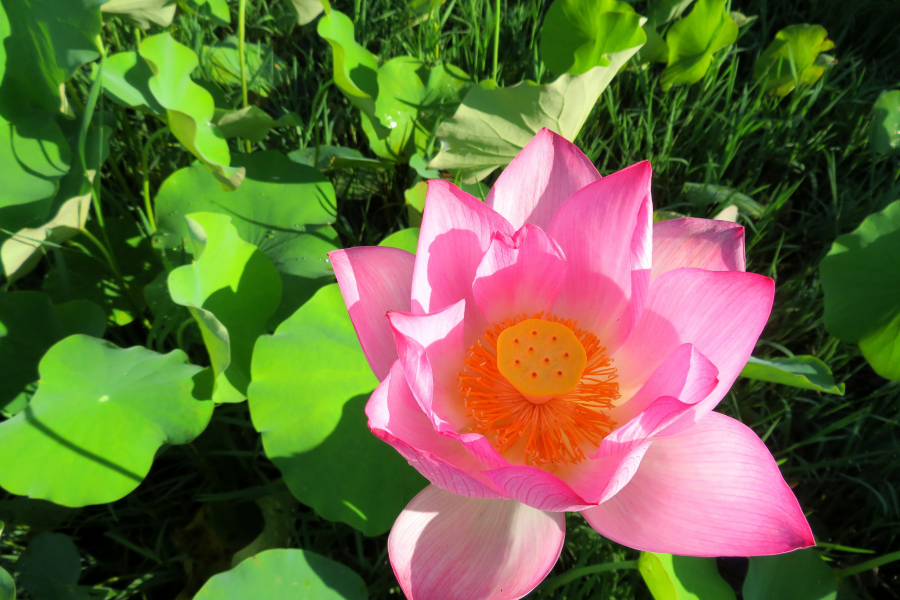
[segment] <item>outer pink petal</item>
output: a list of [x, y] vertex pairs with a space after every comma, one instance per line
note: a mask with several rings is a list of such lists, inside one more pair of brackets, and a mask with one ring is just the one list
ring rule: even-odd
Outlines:
[[506, 495], [535, 509], [558, 512], [567, 511], [580, 511], [591, 506], [592, 503], [579, 496], [575, 491], [555, 475], [536, 467], [530, 466], [509, 466], [498, 469], [486, 471], [485, 475], [493, 481]]
[[681, 425], [687, 426], [712, 410], [729, 389], [747, 361], [769, 316], [774, 298], [774, 282], [769, 278], [756, 274], [733, 271], [710, 271], [688, 268], [669, 271], [652, 283], [647, 303], [637, 326], [625, 345], [614, 355], [622, 396], [628, 397], [641, 387], [672, 352], [684, 343], [690, 343], [718, 368], [718, 386], [685, 415], [687, 421]]
[[465, 496], [484, 498], [503, 498], [503, 494], [497, 492], [493, 483], [481, 473], [483, 467], [457, 442], [437, 433], [415, 400], [398, 361], [394, 363], [391, 372], [373, 393], [366, 407], [369, 428], [377, 437], [390, 444], [415, 468], [432, 483], [448, 491]]
[[487, 321], [493, 323], [499, 323], [508, 318], [524, 313], [528, 315], [541, 312], [549, 313], [565, 281], [566, 263], [564, 255], [558, 244], [537, 226], [526, 225], [512, 236], [496, 232], [490, 246], [478, 267], [473, 285], [474, 298]]
[[651, 280], [672, 269], [691, 267], [717, 271], [745, 271], [744, 238], [744, 230], [741, 225], [727, 221], [691, 218], [682, 218], [655, 223], [653, 227], [653, 261]]
[[565, 202], [552, 222], [549, 233], [560, 245], [565, 253], [568, 266], [566, 280], [553, 311], [559, 316], [576, 319], [580, 327], [594, 333], [609, 351], [615, 350], [630, 333], [638, 316], [649, 280], [652, 206], [650, 192], [651, 166], [646, 160], [593, 183], [582, 189]]
[[591, 525], [603, 535], [620, 543], [640, 550], [694, 556], [746, 556], [776, 554], [814, 545], [812, 533], [796, 499], [782, 477], [774, 460], [764, 444], [751, 430], [739, 422], [718, 413], [710, 413], [699, 423], [679, 434], [654, 440], [637, 473], [621, 491], [606, 502], [582, 513]]
[[638, 469], [644, 455], [653, 442], [649, 440], [634, 445], [621, 453], [591, 458], [581, 463], [564, 468], [559, 474], [579, 495], [594, 505], [604, 501], [616, 494], [619, 490], [629, 482]]
[[400, 515], [392, 528], [388, 543], [389, 555], [394, 572], [408, 600], [516, 600], [526, 595], [544, 579], [558, 559], [564, 541], [565, 523], [563, 514], [539, 511], [512, 500], [475, 499], [455, 495], [433, 486], [428, 486], [413, 499]]
[[491, 242], [493, 232], [498, 231], [511, 236], [515, 231], [506, 220], [492, 209], [450, 183], [442, 180], [430, 180], [428, 184], [425, 209], [418, 244], [412, 286], [412, 312], [418, 314], [433, 313], [466, 299], [466, 340], [470, 342], [482, 334], [488, 325], [479, 312], [473, 296], [472, 286], [478, 266]]
[[409, 311], [412, 278], [415, 256], [403, 250], [385, 247], [358, 247], [329, 253], [338, 283], [363, 350], [375, 375], [381, 380], [386, 377], [397, 354], [386, 313], [392, 310]]
[[574, 192], [601, 178], [593, 165], [576, 146], [561, 136], [543, 127], [503, 171], [486, 198], [486, 204], [505, 217], [517, 229], [528, 223], [535, 225], [547, 230], [560, 207]]

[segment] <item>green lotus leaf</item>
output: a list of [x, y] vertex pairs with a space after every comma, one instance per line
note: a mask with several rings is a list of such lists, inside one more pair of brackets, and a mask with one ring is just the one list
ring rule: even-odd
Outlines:
[[676, 19], [680, 18], [694, 0], [651, 0], [648, 4], [648, 11], [647, 15], [650, 21], [657, 25], [662, 25]]
[[77, 548], [70, 537], [61, 533], [43, 532], [34, 538], [16, 563], [16, 569], [19, 573], [21, 585], [37, 600], [75, 600], [87, 597], [86, 590], [76, 585], [81, 573], [81, 558]]
[[[245, 43], [245, 69], [248, 88], [264, 96], [272, 89], [280, 85], [284, 79], [283, 74], [287, 68], [285, 61], [276, 56], [271, 47], [258, 43]], [[213, 45], [204, 47], [203, 55], [206, 72], [210, 80], [224, 87], [241, 87], [240, 57], [237, 38], [230, 36]]]
[[336, 218], [336, 200], [332, 186], [324, 176], [316, 170], [293, 162], [275, 150], [236, 155], [235, 163], [246, 169], [247, 177], [241, 187], [233, 192], [224, 192], [200, 164], [179, 170], [164, 181], [156, 196], [159, 233], [156, 242], [166, 248], [177, 248], [189, 242], [190, 233], [184, 217], [195, 212], [214, 212], [229, 216], [241, 239], [251, 243], [271, 259], [281, 277], [282, 287], [281, 303], [274, 318], [274, 325], [286, 318], [310, 298], [319, 287], [334, 280], [327, 253], [340, 247], [338, 235], [330, 225]]
[[54, 113], [66, 109], [66, 102], [59, 88], [84, 64], [96, 60], [100, 55], [97, 43], [102, 25], [98, 3], [94, 0], [19, 0], [4, 3], [5, 15], [8, 20], [9, 35], [3, 42], [6, 54], [6, 69], [0, 89], [0, 117], [7, 121], [16, 121], [27, 115], [42, 111]]
[[869, 138], [869, 144], [877, 152], [886, 154], [900, 152], [900, 90], [882, 92], [873, 107], [873, 118]]
[[638, 561], [638, 568], [654, 599], [659, 600], [735, 600], [736, 596], [728, 583], [718, 574], [715, 558], [692, 557], [646, 552], [642, 552]]
[[674, 85], [691, 84], [701, 80], [708, 70], [715, 52], [732, 45], [737, 40], [738, 26], [725, 8], [726, 0], [697, 0], [688, 16], [676, 22], [667, 33], [666, 40], [669, 50], [668, 65], [661, 75], [661, 82], [666, 89]]
[[216, 383], [213, 398], [217, 403], [244, 401], [250, 378], [251, 356], [256, 339], [267, 331], [266, 324], [277, 308], [281, 298], [281, 280], [271, 260], [255, 246], [241, 239], [229, 215], [206, 212], [187, 214], [190, 247], [194, 257], [193, 263], [173, 270], [168, 277], [169, 292], [175, 303], [188, 307], [198, 324], [209, 354]]
[[404, 192], [404, 196], [406, 203], [409, 223], [411, 227], [420, 227], [422, 222], [423, 215], [428, 185], [426, 181], [420, 181]]
[[734, 204], [742, 213], [758, 219], [765, 211], [765, 207], [748, 196], [732, 188], [720, 185], [686, 182], [683, 187], [683, 191], [688, 201], [701, 209], [718, 203], [721, 210]]
[[322, 145], [320, 146], [312, 146], [291, 152], [288, 156], [294, 162], [316, 168], [322, 171], [334, 171], [358, 168], [379, 171], [391, 168], [391, 163], [368, 158], [356, 149], [338, 146]]
[[460, 104], [462, 97], [471, 85], [471, 80], [464, 72], [450, 64], [439, 64], [429, 69], [422, 61], [408, 56], [402, 56], [388, 62], [379, 68], [377, 74], [378, 88], [373, 116], [363, 112], [363, 129], [367, 134], [372, 151], [380, 157], [397, 162], [406, 162], [417, 152], [424, 153], [439, 118], [451, 116]]
[[31, 291], [0, 293], [0, 408], [7, 406], [30, 384], [38, 380], [38, 365], [45, 352], [63, 338], [78, 332], [102, 338], [106, 327], [106, 319], [101, 309], [89, 301], [79, 300], [53, 306], [47, 294]]
[[[353, 22], [348, 16], [327, 6], [324, 15], [317, 24], [317, 33], [330, 44], [333, 52], [333, 74], [334, 82], [353, 104], [371, 119], [375, 113], [375, 99], [378, 95], [378, 64], [375, 56], [355, 41]], [[390, 133], [382, 128], [378, 132], [380, 136]], [[375, 122], [376, 129], [382, 126]]]
[[541, 57], [552, 73], [559, 74], [583, 74], [597, 66], [609, 66], [607, 55], [643, 45], [648, 39], [641, 26], [643, 20], [630, 5], [619, 0], [555, 0], [546, 14], [541, 32], [540, 49]]
[[0, 485], [11, 493], [44, 499], [66, 506], [81, 506], [111, 502], [120, 499], [136, 488], [148, 473], [156, 451], [164, 444], [185, 444], [204, 431], [212, 413], [214, 403], [196, 398], [207, 396], [201, 368], [187, 364], [187, 356], [179, 350], [161, 355], [141, 347], [121, 349], [105, 341], [79, 334], [67, 337], [50, 348], [40, 362], [40, 385], [30, 403], [22, 412], [0, 424]]
[[249, 405], [254, 426], [261, 434], [265, 453], [281, 471], [290, 490], [299, 501], [311, 507], [323, 518], [349, 524], [367, 535], [378, 535], [387, 531], [406, 504], [428, 483], [397, 452], [370, 433], [364, 409], [367, 399], [378, 383], [363, 354], [337, 284], [321, 288], [313, 298], [279, 326], [274, 335], [260, 337], [254, 351], [252, 368], [253, 378], [249, 390]]
[[227, 0], [187, 0], [187, 4], [195, 10], [200, 15], [210, 19], [219, 25], [226, 26], [230, 25], [231, 21], [230, 11]]
[[368, 594], [365, 583], [357, 574], [341, 564], [310, 551], [295, 549], [275, 549], [262, 552], [245, 560], [235, 568], [212, 577], [194, 596], [195, 600], [244, 600], [250, 598], [264, 598], [268, 600], [367, 600]]
[[834, 47], [834, 43], [827, 38], [827, 31], [819, 25], [798, 24], [790, 26], [779, 31], [772, 42], [759, 57], [754, 65], [754, 79], [765, 80], [765, 89], [780, 96], [786, 96], [798, 85], [809, 85], [817, 81], [822, 76], [830, 60], [820, 61], [820, 54]]
[[142, 29], [149, 29], [152, 23], [166, 28], [172, 23], [176, 10], [176, 0], [108, 0], [101, 5], [101, 13], [119, 16]]
[[751, 557], [749, 568], [742, 590], [744, 600], [835, 600], [837, 593], [837, 581], [831, 569], [815, 549], [811, 548], [773, 556]]
[[896, 201], [882, 211], [868, 216], [855, 231], [837, 238], [828, 254], [819, 265], [824, 290], [825, 330], [846, 342], [858, 343], [865, 357], [878, 374], [889, 379], [900, 380], [900, 201]]
[[550, 84], [540, 85], [529, 80], [510, 87], [498, 87], [492, 82], [486, 81], [470, 88], [462, 103], [453, 116], [443, 121], [437, 128], [436, 135], [441, 141], [441, 150], [428, 165], [432, 168], [457, 172], [463, 183], [475, 183], [512, 160], [542, 127], [547, 127], [571, 141], [577, 136], [598, 99], [616, 74], [640, 47], [636, 46], [608, 56], [611, 64], [607, 67], [596, 67], [582, 75], [563, 75]]
[[658, 62], [667, 62], [669, 51], [667, 44], [657, 30], [657, 25], [652, 21], [647, 21], [642, 27], [648, 41], [642, 47], [636, 56], [637, 61], [642, 64]]
[[782, 384], [832, 394], [843, 395], [845, 390], [845, 384], [835, 384], [832, 373], [826, 364], [816, 357], [807, 355], [767, 359], [751, 357], [741, 372], [741, 376], [746, 378]]
[[0, 567], [0, 600], [16, 600], [16, 591], [15, 582], [10, 574], [4, 569]]
[[305, 25], [313, 21], [317, 16], [323, 12], [323, 5], [321, 0], [289, 0], [289, 4], [293, 9], [297, 16], [297, 21], [299, 25]]
[[414, 254], [416, 253], [420, 230], [420, 227], [410, 227], [396, 232], [389, 235], [378, 245], [383, 246], [396, 248], [404, 250]]
[[214, 113], [214, 102], [212, 96], [203, 88], [192, 81], [190, 75], [198, 65], [197, 57], [191, 49], [175, 41], [167, 32], [144, 39], [138, 52], [147, 63], [154, 75], [149, 81], [149, 87], [154, 97], [166, 110], [168, 123], [173, 134], [186, 148], [206, 165], [225, 189], [232, 190], [239, 186], [244, 176], [243, 168], [228, 167], [231, 160], [227, 142], [211, 123]]
[[142, 110], [162, 119], [166, 120], [166, 110], [156, 99], [150, 89], [150, 83], [153, 73], [145, 60], [139, 56], [137, 52], [120, 52], [107, 57], [101, 75], [104, 93], [115, 102], [123, 106]]

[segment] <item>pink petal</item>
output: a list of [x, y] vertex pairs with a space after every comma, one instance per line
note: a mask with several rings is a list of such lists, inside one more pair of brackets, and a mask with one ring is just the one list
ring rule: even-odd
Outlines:
[[580, 496], [570, 487], [555, 475], [536, 467], [530, 466], [509, 466], [503, 468], [486, 471], [485, 475], [509, 497], [535, 509], [555, 512], [572, 511], [580, 511], [596, 503], [591, 503]]
[[566, 279], [553, 311], [556, 315], [577, 320], [579, 327], [595, 333], [608, 351], [614, 351], [625, 339], [633, 328], [649, 282], [652, 206], [650, 192], [651, 166], [645, 160], [584, 187], [564, 203], [552, 222], [549, 233], [561, 246], [566, 256], [568, 268]]
[[373, 393], [366, 407], [369, 428], [377, 437], [390, 444], [415, 468], [432, 483], [441, 488], [460, 495], [483, 498], [500, 498], [505, 497], [496, 491], [493, 483], [481, 473], [482, 467], [459, 443], [437, 433], [415, 400], [398, 361], [394, 363], [391, 372]]
[[682, 218], [655, 223], [653, 227], [653, 262], [651, 280], [672, 269], [691, 267], [717, 271], [745, 271], [744, 240], [744, 232], [743, 227], [733, 222], [693, 218]]
[[528, 223], [536, 225], [547, 231], [555, 215], [566, 199], [583, 187], [599, 179], [600, 175], [584, 154], [573, 144], [561, 136], [543, 127], [503, 171], [486, 198], [486, 204], [505, 217], [517, 229]]
[[430, 180], [428, 184], [425, 207], [417, 250], [412, 286], [412, 312], [420, 314], [437, 312], [462, 300], [466, 300], [466, 340], [470, 343], [483, 334], [488, 325], [477, 309], [472, 290], [477, 268], [489, 246], [495, 231], [511, 235], [515, 231], [506, 220], [489, 207], [450, 183], [442, 180]]
[[516, 600], [526, 595], [544, 579], [558, 559], [564, 541], [565, 523], [563, 514], [539, 511], [512, 500], [475, 499], [455, 495], [434, 486], [428, 486], [413, 499], [400, 515], [392, 528], [388, 542], [389, 555], [394, 572], [408, 600]]
[[416, 256], [402, 250], [385, 247], [358, 247], [349, 249], [333, 251], [329, 255], [340, 288], [363, 351], [373, 371], [379, 380], [383, 380], [388, 374], [397, 354], [386, 313], [392, 310], [409, 311], [412, 276]]
[[642, 316], [631, 336], [614, 356], [622, 396], [627, 398], [643, 385], [670, 354], [683, 344], [690, 343], [718, 369], [718, 385], [686, 414], [684, 426], [696, 421], [712, 409], [727, 392], [747, 361], [769, 316], [774, 296], [774, 282], [769, 278], [757, 274], [734, 271], [710, 271], [688, 268], [669, 271], [653, 281]]
[[474, 298], [487, 321], [493, 323], [500, 323], [504, 320], [520, 314], [549, 313], [565, 280], [566, 264], [565, 258], [557, 243], [539, 228], [532, 225], [526, 225], [511, 236], [498, 232], [493, 235], [491, 244], [478, 267], [473, 285]]
[[600, 534], [622, 544], [639, 550], [695, 556], [747, 556], [776, 554], [814, 545], [812, 533], [796, 499], [782, 477], [774, 460], [764, 444], [747, 426], [718, 413], [710, 413], [696, 425], [676, 435], [655, 439], [631, 481], [607, 502], [581, 513]]
[[564, 467], [557, 473], [569, 486], [583, 498], [593, 505], [603, 502], [614, 495], [629, 482], [638, 469], [644, 455], [653, 441], [643, 441], [620, 453], [603, 456], [593, 457], [577, 464]]

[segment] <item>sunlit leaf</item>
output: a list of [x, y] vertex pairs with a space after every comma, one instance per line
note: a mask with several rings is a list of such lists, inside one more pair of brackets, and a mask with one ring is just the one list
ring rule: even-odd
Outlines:
[[84, 335], [72, 335], [55, 344], [40, 361], [40, 387], [25, 410], [0, 425], [0, 486], [15, 494], [44, 499], [66, 506], [80, 506], [112, 502], [130, 493], [146, 476], [157, 450], [165, 443], [186, 444], [203, 431], [211, 417], [213, 403], [196, 399], [207, 395], [200, 383], [202, 368], [187, 364], [187, 356], [178, 349], [163, 356], [140, 346], [121, 350], [108, 342]]
[[105, 14], [121, 16], [133, 24], [143, 29], [149, 29], [152, 23], [166, 28], [172, 23], [176, 10], [176, 0], [108, 0], [101, 7], [101, 11]]
[[683, 191], [688, 201], [701, 209], [718, 203], [720, 209], [733, 205], [737, 207], [742, 213], [757, 219], [765, 212], [765, 207], [746, 195], [732, 188], [720, 185], [686, 182], [683, 187]]
[[417, 152], [424, 152], [438, 118], [451, 116], [457, 108], [465, 92], [471, 85], [471, 80], [464, 72], [450, 64], [439, 64], [429, 69], [422, 61], [406, 55], [389, 61], [378, 69], [377, 76], [378, 87], [373, 115], [363, 114], [363, 128], [367, 135], [372, 151], [380, 157], [397, 162], [406, 162]]
[[658, 32], [656, 23], [648, 20], [642, 27], [647, 39], [646, 43], [642, 46], [636, 57], [639, 63], [667, 62], [669, 51], [666, 43]]
[[224, 192], [200, 163], [178, 171], [163, 181], [156, 198], [159, 230], [155, 243], [169, 249], [190, 243], [190, 233], [184, 217], [195, 212], [214, 212], [229, 216], [241, 239], [252, 244], [268, 256], [280, 274], [282, 283], [281, 303], [274, 318], [275, 324], [288, 317], [321, 286], [334, 280], [327, 253], [340, 247], [338, 235], [330, 225], [336, 218], [336, 201], [332, 186], [322, 174], [312, 168], [297, 164], [275, 151], [236, 155], [236, 164], [246, 168], [247, 176], [242, 187], [233, 192]]
[[799, 356], [764, 359], [751, 357], [741, 372], [741, 376], [751, 379], [776, 383], [804, 389], [808, 389], [832, 394], [843, 395], [845, 388], [844, 384], [835, 384], [832, 372], [824, 362], [813, 356]]
[[102, 310], [96, 305], [84, 300], [78, 300], [54, 306], [46, 294], [30, 291], [0, 293], [0, 408], [7, 406], [30, 384], [38, 380], [38, 364], [46, 351], [58, 341], [72, 334], [80, 333], [100, 337], [105, 333], [106, 319]]
[[741, 12], [737, 11], [731, 11], [730, 14], [731, 17], [739, 28], [743, 28], [751, 24], [759, 18], [755, 15], [746, 15]]
[[369, 535], [385, 533], [409, 500], [427, 483], [400, 455], [369, 432], [364, 407], [377, 382], [363, 354], [337, 285], [330, 285], [319, 290], [316, 295], [278, 328], [273, 336], [262, 336], [255, 347], [252, 367], [253, 379], [249, 389], [249, 405], [254, 426], [262, 435], [263, 446], [267, 455], [281, 471], [291, 492], [325, 519], [347, 523]]
[[292, 8], [297, 16], [297, 21], [299, 25], [305, 25], [313, 21], [317, 16], [323, 12], [323, 5], [321, 0], [286, 0]]
[[356, 149], [346, 147], [324, 145], [320, 146], [312, 146], [291, 152], [288, 156], [294, 162], [316, 168], [322, 171], [329, 171], [360, 168], [370, 170], [385, 170], [392, 167], [391, 163], [368, 158]]
[[662, 25], [676, 19], [680, 18], [694, 0], [650, 0], [648, 3], [648, 10], [647, 15], [650, 21], [658, 25]]
[[420, 230], [420, 227], [410, 227], [396, 232], [387, 236], [379, 245], [389, 247], [405, 250], [414, 254], [416, 252]]
[[357, 574], [339, 563], [312, 552], [298, 549], [276, 549], [266, 551], [246, 559], [234, 569], [214, 576], [194, 595], [195, 600], [244, 600], [250, 598], [264, 598], [268, 600], [367, 600], [368, 594], [365, 583]]
[[827, 256], [821, 262], [820, 269], [824, 293], [826, 330], [843, 341], [858, 343], [865, 357], [880, 376], [900, 381], [900, 201], [896, 201], [882, 211], [868, 216], [857, 229], [851, 233], [838, 237]]
[[[287, 65], [283, 60], [275, 55], [271, 47], [258, 43], [245, 43], [245, 74], [248, 88], [265, 96], [269, 90], [281, 84]], [[230, 36], [212, 45], [204, 47], [205, 71], [211, 80], [225, 87], [241, 87], [240, 57], [237, 38]]]
[[420, 181], [412, 187], [404, 192], [404, 195], [407, 207], [408, 218], [410, 227], [417, 227], [421, 226], [428, 185], [426, 181]]
[[271, 260], [255, 246], [241, 239], [229, 215], [206, 212], [187, 214], [188, 245], [194, 256], [194, 263], [174, 269], [168, 276], [168, 286], [173, 302], [188, 307], [198, 324], [209, 354], [216, 382], [213, 398], [216, 403], [244, 401], [250, 378], [250, 359], [256, 339], [266, 331], [266, 324], [277, 308], [281, 299], [281, 280]]
[[743, 600], [834, 600], [837, 595], [837, 581], [831, 570], [815, 549], [811, 548], [773, 556], [750, 557], [750, 565], [743, 586]]
[[664, 88], [674, 85], [692, 84], [702, 79], [709, 68], [714, 52], [731, 45], [736, 41], [738, 33], [737, 25], [725, 9], [726, 0], [697, 0], [688, 16], [678, 21], [669, 29], [666, 40], [669, 50], [668, 65], [660, 77]]
[[565, 73], [582, 74], [597, 66], [609, 66], [607, 55], [643, 45], [648, 39], [641, 27], [642, 19], [630, 5], [620, 0], [555, 0], [547, 12], [541, 32], [540, 47], [541, 57], [551, 72], [560, 75]]
[[765, 80], [765, 89], [781, 96], [786, 96], [798, 85], [809, 85], [817, 81], [825, 71], [826, 66], [817, 60], [822, 53], [834, 47], [834, 43], [827, 38], [827, 31], [819, 25], [800, 24], [790, 26], [779, 31], [772, 42], [759, 57], [754, 66], [754, 77], [758, 80]]
[[462, 103], [454, 115], [439, 125], [436, 135], [441, 140], [441, 150], [429, 164], [431, 168], [456, 171], [464, 183], [473, 183], [484, 178], [499, 167], [507, 165], [543, 126], [573, 141], [587, 119], [597, 100], [619, 69], [639, 50], [637, 46], [609, 56], [610, 66], [595, 68], [582, 75], [563, 75], [550, 84], [540, 85], [529, 80], [510, 87], [498, 87], [488, 80], [470, 88]]
[[869, 144], [876, 151], [880, 153], [894, 153], [900, 150], [900, 90], [882, 92], [873, 107], [873, 118], [869, 138]]
[[214, 21], [216, 24], [226, 26], [230, 25], [231, 17], [227, 0], [186, 0], [188, 5], [192, 7], [197, 13]]
[[735, 600], [735, 594], [727, 582], [718, 574], [715, 558], [690, 557], [647, 552], [642, 552], [638, 562], [638, 568], [654, 599], [659, 600]]
[[191, 80], [190, 75], [198, 65], [197, 57], [189, 48], [177, 42], [166, 32], [144, 39], [138, 52], [147, 62], [154, 75], [149, 81], [149, 87], [156, 100], [166, 109], [169, 126], [173, 134], [185, 147], [206, 165], [226, 189], [236, 189], [244, 177], [244, 169], [228, 166], [231, 160], [227, 142], [211, 123], [215, 109], [212, 95]]
[[145, 111], [166, 120], [166, 110], [156, 99], [150, 89], [149, 83], [154, 74], [145, 60], [139, 56], [137, 52], [119, 52], [108, 57], [105, 62], [101, 77], [103, 84], [103, 91], [108, 97], [120, 105]]

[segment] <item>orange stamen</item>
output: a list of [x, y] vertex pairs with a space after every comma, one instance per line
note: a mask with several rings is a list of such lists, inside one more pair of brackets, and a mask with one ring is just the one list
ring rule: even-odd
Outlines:
[[583, 347], [586, 355], [586, 364], [577, 386], [548, 400], [544, 396], [538, 399], [525, 397], [498, 369], [498, 340], [503, 331], [528, 319], [524, 314], [491, 326], [469, 351], [459, 379], [466, 406], [474, 420], [471, 430], [487, 436], [502, 454], [523, 437], [526, 464], [538, 466], [550, 464], [561, 465], [580, 462], [586, 458], [582, 446], [598, 444], [616, 425], [605, 413], [619, 396], [616, 369], [595, 335], [577, 328], [575, 321], [560, 319], [551, 315], [545, 316], [541, 313], [529, 318], [563, 325], [571, 331]]

